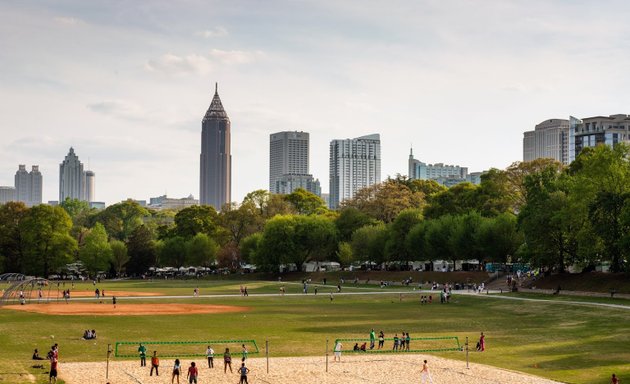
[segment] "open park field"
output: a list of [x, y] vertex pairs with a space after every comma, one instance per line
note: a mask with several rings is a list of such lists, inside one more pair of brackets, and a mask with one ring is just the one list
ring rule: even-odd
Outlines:
[[[37, 347], [43, 356], [54, 342], [60, 345], [60, 377], [70, 384], [77, 382], [105, 382], [104, 362], [108, 345], [121, 341], [171, 341], [256, 340], [260, 354], [251, 354], [252, 382], [284, 383], [357, 382], [419, 382], [420, 359], [429, 358], [436, 383], [551, 383], [511, 372], [515, 371], [565, 383], [609, 383], [611, 374], [616, 373], [624, 384], [630, 377], [630, 301], [621, 299], [606, 301], [599, 299], [558, 299], [549, 296], [517, 295], [455, 294], [450, 304], [439, 304], [439, 293], [432, 293], [434, 299], [431, 305], [419, 305], [420, 292], [410, 287], [379, 287], [344, 284], [341, 295], [336, 293], [336, 281], [325, 286], [317, 284], [318, 294], [314, 295], [315, 284], [311, 284], [307, 295], [302, 294], [302, 284], [259, 281], [156, 280], [99, 283], [98, 288], [117, 293], [117, 308], [113, 308], [110, 295], [98, 300], [88, 297], [73, 297], [68, 304], [56, 301], [46, 304], [29, 303], [18, 310], [11, 307], [0, 309], [0, 383], [47, 383], [48, 362], [44, 361], [43, 368], [33, 368], [32, 351]], [[466, 370], [465, 352], [375, 354], [370, 352], [358, 356], [348, 351], [350, 342], [344, 343], [343, 363], [333, 364], [330, 352], [330, 371], [325, 373], [326, 339], [331, 350], [334, 339], [367, 338], [371, 328], [391, 339], [396, 333], [409, 332], [412, 338], [457, 336], [462, 345], [467, 336], [471, 341], [472, 350], [481, 330], [486, 334], [486, 352], [470, 352], [471, 370]], [[160, 379], [151, 378], [143, 370], [136, 382], [149, 383], [170, 382], [171, 353], [190, 352], [175, 344], [149, 345], [163, 355]], [[136, 359], [113, 357], [111, 383], [121, 383], [120, 371], [138, 369]], [[281, 366], [292, 372], [305, 369], [301, 380], [282, 381]], [[264, 374], [264, 346], [267, 339], [272, 360], [270, 374]], [[81, 340], [84, 329], [97, 329], [98, 340]], [[208, 382], [238, 382], [235, 374], [228, 379], [212, 378], [204, 369]], [[76, 291], [90, 292], [95, 289], [91, 283], [80, 283], [75, 286]], [[192, 359], [202, 364], [204, 357], [181, 357], [185, 368]], [[47, 313], [24, 311], [25, 307], [46, 307]], [[206, 344], [197, 344], [193, 353], [204, 354]], [[247, 286], [249, 297], [239, 296], [240, 285]], [[74, 313], [58, 313], [63, 306], [72, 306]], [[163, 314], [158, 308], [178, 308]], [[81, 376], [97, 372], [94, 380]], [[280, 286], [285, 286], [287, 295], [280, 295]], [[199, 297], [193, 297], [194, 288], [199, 288]], [[208, 308], [208, 312], [200, 313], [194, 309]], [[218, 353], [222, 344], [213, 344]], [[391, 341], [386, 341], [386, 349], [391, 349]], [[83, 380], [72, 380], [78, 373]], [[380, 380], [377, 372], [386, 373]], [[292, 360], [288, 357], [299, 357], [303, 360]], [[93, 365], [70, 364], [86, 362]], [[487, 366], [502, 368], [495, 371]]]

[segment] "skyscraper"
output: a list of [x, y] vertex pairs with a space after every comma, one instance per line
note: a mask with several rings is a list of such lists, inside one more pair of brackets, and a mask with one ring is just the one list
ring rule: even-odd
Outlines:
[[607, 145], [611, 147], [621, 142], [630, 143], [630, 115], [621, 114], [606, 116], [598, 116], [581, 119], [570, 117], [569, 139], [570, 145], [569, 162], [573, 161], [584, 148], [596, 146], [602, 144]]
[[83, 169], [83, 165], [79, 160], [72, 147], [71, 147], [68, 154], [60, 165], [59, 188], [59, 203], [62, 203], [67, 198], [85, 201], [84, 189], [85, 187], [85, 174]]
[[554, 159], [564, 164], [569, 164], [569, 120], [561, 119], [550, 119], [544, 121], [537, 125], [533, 131], [524, 132], [523, 143], [523, 161], [531, 161], [540, 158], [549, 158]]
[[285, 194], [292, 193], [295, 189], [302, 188], [319, 196], [321, 193], [318, 180], [314, 180], [313, 176], [309, 172], [309, 133], [293, 131], [287, 131], [270, 134], [270, 156], [269, 189], [270, 193]]
[[16, 172], [15, 179], [15, 200], [23, 202], [29, 207], [41, 204], [42, 202], [42, 187], [43, 181], [41, 173], [39, 170], [39, 166], [33, 164], [31, 172], [26, 172], [26, 165], [19, 165], [18, 171]]
[[89, 202], [93, 202], [95, 198], [95, 174], [92, 170], [87, 170], [84, 174], [84, 193], [83, 200]]
[[230, 121], [224, 109], [218, 94], [218, 85], [215, 83], [215, 93], [211, 103], [202, 121], [200, 165], [200, 204], [205, 205], [210, 205], [219, 210], [225, 204], [231, 202], [231, 156]]
[[379, 134], [373, 134], [352, 139], [338, 140], [331, 141], [330, 146], [330, 208], [337, 208], [343, 200], [352, 198], [358, 190], [381, 182], [381, 167], [380, 138]]

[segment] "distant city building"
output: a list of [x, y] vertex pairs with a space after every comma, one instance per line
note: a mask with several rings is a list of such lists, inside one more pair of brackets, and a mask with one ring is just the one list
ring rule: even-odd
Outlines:
[[5, 186], [0, 186], [0, 204], [4, 204], [9, 202], [16, 201], [16, 189], [15, 187]]
[[330, 205], [330, 197], [328, 193], [322, 193], [320, 196], [324, 202], [327, 207], [331, 206]]
[[305, 132], [289, 131], [270, 134], [270, 157], [269, 190], [271, 193], [282, 194], [288, 194], [299, 188], [304, 189], [319, 196], [321, 192], [319, 181], [314, 178], [309, 172], [309, 134]]
[[84, 172], [84, 165], [80, 161], [73, 148], [71, 147], [68, 153], [60, 165], [59, 188], [59, 201], [62, 202], [67, 198], [90, 202], [94, 199], [95, 193], [95, 176], [94, 172], [88, 170]]
[[85, 173], [84, 182], [85, 182], [83, 199], [88, 202], [93, 202], [95, 198], [95, 174], [93, 171], [87, 170]]
[[147, 207], [147, 202], [146, 200], [142, 200], [128, 199], [133, 201], [135, 202], [142, 207]]
[[215, 83], [215, 93], [211, 103], [202, 121], [200, 165], [200, 201], [202, 205], [210, 205], [219, 211], [225, 203], [231, 203], [231, 139], [230, 135], [231, 125], [228, 115], [224, 109], [218, 94], [218, 87]]
[[189, 195], [188, 197], [184, 198], [177, 199], [173, 198], [169, 198], [165, 195], [163, 195], [158, 197], [150, 198], [150, 202], [148, 208], [159, 210], [171, 209], [172, 210], [180, 210], [192, 206], [199, 205], [199, 200], [195, 199], [193, 195]]
[[361, 189], [381, 182], [381, 163], [380, 140], [379, 134], [373, 134], [352, 139], [336, 140], [331, 141], [330, 146], [330, 188], [329, 192], [330, 198], [329, 206], [334, 209], [339, 207], [340, 203], [345, 200], [353, 198], [356, 192]]
[[523, 143], [523, 161], [530, 161], [541, 158], [548, 158], [553, 159], [564, 164], [569, 164], [569, 133], [570, 125], [569, 120], [559, 119], [550, 119], [544, 121], [537, 125], [533, 131], [524, 132]]
[[607, 116], [598, 116], [581, 119], [581, 120], [571, 116], [569, 120], [569, 162], [573, 161], [584, 148], [591, 147], [601, 144], [612, 146], [621, 142], [630, 142], [630, 116], [623, 114], [618, 114]]
[[19, 165], [18, 171], [16, 172], [15, 179], [15, 201], [19, 201], [30, 207], [41, 204], [42, 203], [43, 185], [43, 179], [38, 165], [32, 166], [31, 172], [26, 171], [26, 165]]
[[442, 163], [428, 164], [413, 158], [413, 151], [411, 148], [408, 163], [409, 179], [431, 180], [435, 180], [436, 182], [449, 188], [460, 183], [469, 182], [473, 184], [480, 184], [480, 177], [483, 172], [468, 173], [468, 168], [457, 165], [446, 165]]
[[59, 201], [49, 200], [47, 203], [47, 205], [53, 206], [57, 206], [59, 205]]
[[88, 203], [90, 208], [97, 209], [104, 209], [106, 208], [106, 204], [105, 202], [101, 202], [91, 201], [89, 202]]

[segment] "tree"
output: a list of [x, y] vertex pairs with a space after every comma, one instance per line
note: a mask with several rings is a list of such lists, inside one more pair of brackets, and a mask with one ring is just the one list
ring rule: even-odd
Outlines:
[[618, 194], [613, 192], [601, 191], [597, 193], [594, 201], [589, 205], [589, 219], [592, 224], [593, 231], [602, 239], [602, 245], [611, 263], [611, 272], [621, 272], [624, 268], [624, 261], [630, 254], [630, 249], [624, 247], [625, 237], [630, 231], [630, 223], [626, 223], [622, 214], [630, 198], [630, 193]]
[[416, 260], [430, 260], [430, 258], [427, 249], [426, 230], [428, 221], [421, 221], [413, 226], [409, 231], [405, 239], [405, 246], [409, 255], [411, 259]]
[[70, 217], [63, 208], [44, 205], [39, 205], [29, 209], [20, 224], [24, 242], [24, 269], [25, 273], [46, 277], [64, 265], [72, 261], [73, 255], [77, 248], [77, 243], [69, 234], [72, 224]]
[[347, 242], [340, 242], [338, 248], [337, 255], [337, 259], [341, 265], [341, 266], [346, 267], [351, 265], [354, 260], [353, 257], [352, 246]]
[[4, 256], [3, 264], [5, 272], [24, 272], [23, 260], [24, 258], [24, 247], [21, 223], [28, 212], [28, 208], [21, 202], [9, 202], [0, 206], [0, 255]]
[[354, 198], [342, 202], [342, 207], [353, 207], [375, 219], [387, 223], [392, 222], [402, 210], [409, 208], [422, 208], [425, 204], [424, 193], [418, 190], [414, 192], [405, 182], [395, 179], [387, 179], [385, 182], [367, 187], [360, 190], [355, 194]]
[[385, 244], [388, 234], [387, 229], [384, 224], [380, 223], [376, 225], [368, 225], [358, 229], [353, 234], [351, 244], [353, 256], [354, 260], [365, 262], [370, 262], [378, 264], [382, 264], [385, 260]]
[[298, 188], [291, 193], [284, 196], [285, 200], [290, 203], [293, 208], [298, 214], [305, 215], [317, 214], [325, 212], [327, 209], [323, 200], [318, 196], [302, 188]]
[[496, 217], [487, 219], [481, 221], [477, 236], [478, 249], [480, 250], [480, 261], [483, 260], [503, 263], [508, 261], [508, 256], [515, 256], [517, 251], [523, 243], [524, 239], [522, 234], [518, 229], [517, 217], [510, 213], [505, 213]]
[[79, 258], [91, 276], [96, 276], [99, 271], [106, 271], [109, 267], [110, 263], [112, 260], [112, 250], [110, 245], [108, 242], [107, 234], [103, 225], [98, 222], [89, 232], [85, 237], [84, 245], [79, 249]]
[[101, 211], [94, 216], [93, 221], [102, 223], [110, 237], [123, 241], [127, 241], [131, 234], [139, 227], [144, 225], [143, 218], [150, 216], [148, 211], [133, 200], [126, 200], [126, 201], [112, 205]]
[[376, 220], [354, 207], [345, 207], [340, 210], [339, 215], [335, 221], [335, 222], [339, 235], [340, 241], [350, 241], [355, 230], [369, 224], [376, 224]]
[[149, 229], [145, 226], [141, 225], [132, 232], [127, 243], [127, 247], [130, 260], [127, 265], [127, 272], [134, 275], [140, 275], [146, 273], [150, 267], [155, 266], [157, 262], [156, 244]]
[[260, 216], [265, 216], [267, 209], [270, 197], [270, 193], [266, 190], [256, 190], [247, 194], [243, 200], [243, 204], [249, 203], [253, 205], [258, 211]]
[[218, 215], [214, 207], [207, 205], [201, 206], [192, 206], [183, 209], [176, 214], [174, 219], [175, 223], [175, 235], [186, 238], [190, 238], [199, 233], [204, 233], [212, 238], [217, 238], [221, 231], [217, 224], [218, 220]]
[[440, 218], [428, 221], [427, 223], [425, 235], [426, 242], [425, 249], [429, 260], [453, 260], [457, 259], [452, 241], [453, 233], [457, 225], [456, 220], [452, 215], [445, 215]]
[[66, 199], [59, 204], [68, 214], [76, 225], [76, 220], [82, 216], [86, 215], [90, 208], [88, 202], [77, 199], [72, 199], [66, 196]]
[[187, 257], [186, 240], [180, 236], [174, 236], [165, 239], [160, 248], [159, 257], [160, 265], [179, 268], [184, 266]]
[[296, 251], [296, 246], [294, 242], [295, 236], [295, 223], [292, 216], [288, 215], [278, 215], [268, 220], [265, 226], [255, 257], [255, 263], [262, 271], [277, 272], [282, 264], [291, 262], [292, 256]]
[[453, 224], [454, 226], [451, 231], [451, 236], [449, 240], [449, 246], [452, 251], [452, 256], [459, 260], [482, 260], [484, 256], [479, 244], [478, 239], [479, 233], [483, 223], [489, 219], [485, 219], [477, 211], [472, 211], [462, 215], [454, 217]]
[[243, 240], [240, 244], [240, 253], [243, 260], [250, 263], [254, 263], [257, 258], [257, 254], [263, 234], [261, 232], [257, 232], [243, 239]]
[[421, 209], [406, 209], [400, 213], [388, 227], [388, 238], [385, 245], [385, 250], [386, 260], [391, 261], [406, 262], [413, 261], [413, 254], [409, 252], [405, 244], [405, 240], [411, 228], [423, 220]]
[[238, 246], [243, 238], [255, 232], [262, 230], [264, 223], [264, 219], [258, 214], [258, 210], [252, 201], [247, 201], [242, 203], [239, 207], [229, 206], [219, 214], [218, 221], [222, 228], [224, 228], [229, 237], [228, 241], [233, 243]]
[[203, 233], [199, 233], [187, 242], [187, 260], [191, 265], [209, 267], [215, 262], [217, 258], [218, 246], [214, 240], [213, 240], [207, 235]]
[[120, 277], [125, 266], [130, 260], [125, 243], [119, 240], [114, 239], [110, 241], [110, 247], [112, 251], [112, 264], [115, 270], [118, 277]]
[[445, 215], [460, 215], [471, 211], [478, 210], [477, 198], [479, 194], [479, 186], [468, 183], [460, 183], [444, 191], [438, 193], [433, 196], [429, 205], [425, 208], [424, 213], [425, 218], [430, 219], [436, 219]]
[[333, 256], [337, 248], [337, 232], [333, 222], [328, 218], [321, 216], [294, 216], [294, 251], [290, 258], [296, 265], [299, 269], [305, 263], [311, 261], [323, 261]]

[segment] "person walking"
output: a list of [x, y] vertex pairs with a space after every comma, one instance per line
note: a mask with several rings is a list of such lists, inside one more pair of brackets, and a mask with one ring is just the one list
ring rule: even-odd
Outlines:
[[421, 372], [421, 383], [425, 383], [427, 382], [433, 384], [433, 382], [429, 369], [428, 365], [427, 360], [424, 360], [423, 366]]
[[341, 342], [339, 341], [337, 341], [334, 347], [334, 360], [332, 361], [339, 361], [340, 363], [341, 357], [342, 347], [343, 347]]
[[378, 349], [382, 349], [384, 345], [384, 334], [382, 330], [381, 330], [378, 337], [379, 342], [378, 343]]
[[214, 367], [213, 364], [214, 351], [209, 344], [206, 351], [206, 354], [208, 362], [208, 368], [212, 368]]
[[172, 377], [171, 384], [174, 384], [174, 380], [176, 376], [177, 378], [177, 384], [179, 384], [179, 379], [181, 371], [181, 367], [180, 360], [178, 359], [176, 359], [174, 363], [172, 374]]
[[247, 374], [251, 371], [246, 367], [244, 361], [241, 366], [238, 371], [239, 371], [240, 375], [240, 379], [239, 384], [248, 384]]
[[112, 296], [112, 301], [114, 309], [116, 308], [116, 304], [117, 300], [115, 296]]
[[189, 368], [188, 369], [187, 378], [190, 384], [197, 384], [198, 376], [198, 369], [196, 366], [195, 362], [191, 362], [191, 364]]
[[139, 344], [138, 352], [139, 354], [141, 364], [141, 368], [142, 367], [146, 366], [146, 348], [143, 344]]
[[231, 355], [228, 348], [225, 349], [224, 358], [224, 373], [226, 373], [228, 367], [229, 367], [231, 374], [233, 371], [232, 372], [231, 359]]
[[156, 373], [156, 376], [159, 376], [159, 370], [158, 372], [159, 366], [159, 359], [157, 356], [157, 351], [154, 351], [151, 360], [151, 365], [150, 376], [154, 375], [153, 374], [154, 369]]
[[485, 351], [485, 336], [483, 332], [482, 331], [480, 336], [479, 343], [478, 351], [482, 352]]

